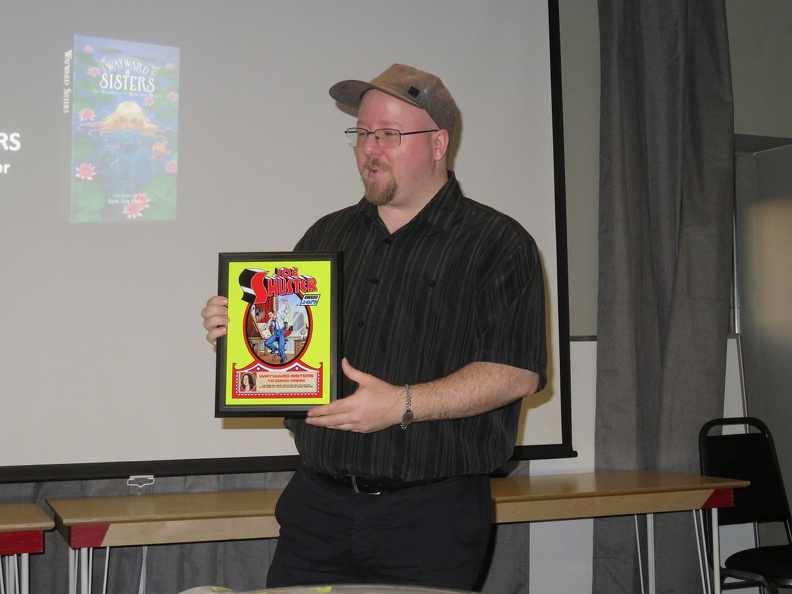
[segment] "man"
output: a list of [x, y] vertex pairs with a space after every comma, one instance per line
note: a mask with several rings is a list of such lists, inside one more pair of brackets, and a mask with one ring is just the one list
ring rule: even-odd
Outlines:
[[[287, 300], [282, 300], [283, 305], [283, 309], [276, 314], [272, 309], [267, 312], [268, 318], [267, 326], [271, 335], [265, 342], [265, 346], [273, 354], [277, 353], [280, 357], [280, 362], [284, 363], [286, 359], [285, 351], [286, 333], [286, 317], [290, 310], [290, 308]], [[277, 351], [275, 350], [277, 344]]]
[[[543, 276], [537, 249], [532, 237], [513, 219], [463, 196], [453, 173], [447, 170], [449, 144], [456, 122], [456, 104], [439, 77], [396, 63], [370, 82], [342, 81], [329, 90], [336, 101], [358, 110], [357, 124], [347, 132], [365, 189], [365, 198], [353, 206], [321, 218], [300, 240], [295, 249], [309, 251], [336, 250], [344, 252], [343, 399], [312, 409], [305, 419], [287, 419], [303, 463], [285, 490], [275, 513], [282, 529], [266, 586], [362, 582], [472, 589], [482, 566], [490, 534], [491, 504], [488, 474], [507, 460], [515, 445], [521, 398], [544, 388], [546, 367]], [[209, 342], [224, 334], [228, 322], [225, 297], [213, 297], [202, 312]]]

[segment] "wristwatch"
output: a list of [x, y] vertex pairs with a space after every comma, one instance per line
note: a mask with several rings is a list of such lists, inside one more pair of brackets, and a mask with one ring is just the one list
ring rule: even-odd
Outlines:
[[406, 394], [406, 412], [405, 410], [400, 427], [405, 431], [409, 425], [413, 423], [414, 417], [411, 407], [412, 390], [409, 384], [405, 384]]

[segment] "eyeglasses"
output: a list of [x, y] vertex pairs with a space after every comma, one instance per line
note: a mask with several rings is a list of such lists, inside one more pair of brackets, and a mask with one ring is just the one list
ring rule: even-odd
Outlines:
[[354, 148], [362, 146], [366, 141], [369, 135], [374, 135], [377, 144], [382, 148], [396, 148], [400, 146], [402, 136], [427, 133], [439, 131], [438, 129], [416, 131], [404, 133], [396, 129], [390, 129], [384, 128], [371, 131], [364, 128], [350, 128], [345, 131], [348, 144]]

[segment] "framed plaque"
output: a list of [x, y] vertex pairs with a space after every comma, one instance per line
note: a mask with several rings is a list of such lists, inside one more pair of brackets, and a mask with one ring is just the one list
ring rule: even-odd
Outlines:
[[337, 399], [340, 384], [341, 288], [341, 254], [336, 252], [269, 252], [265, 253], [221, 253], [219, 261], [219, 294], [228, 297], [229, 332], [217, 341], [216, 417], [253, 416], [292, 416]]

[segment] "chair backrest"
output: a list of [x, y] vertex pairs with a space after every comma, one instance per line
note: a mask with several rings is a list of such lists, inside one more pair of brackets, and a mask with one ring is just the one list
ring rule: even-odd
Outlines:
[[[736, 478], [750, 481], [750, 487], [734, 489], [734, 507], [719, 509], [719, 524], [723, 525], [780, 521], [784, 523], [788, 538], [792, 533], [792, 518], [772, 436], [766, 425], [760, 420], [753, 417], [713, 419], [704, 424], [699, 433], [699, 451], [701, 472], [705, 475], [727, 478]], [[723, 426], [744, 425], [746, 432], [722, 434]]]

